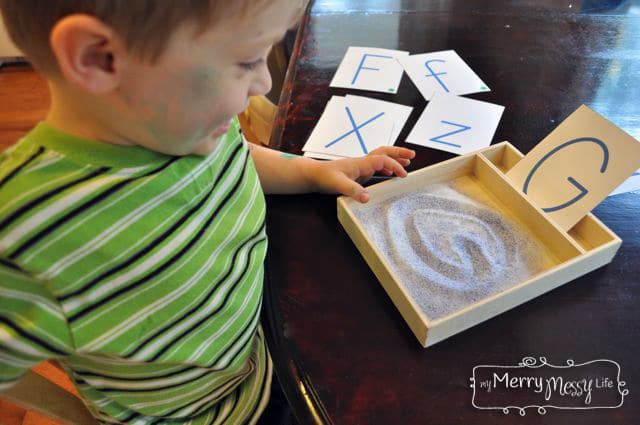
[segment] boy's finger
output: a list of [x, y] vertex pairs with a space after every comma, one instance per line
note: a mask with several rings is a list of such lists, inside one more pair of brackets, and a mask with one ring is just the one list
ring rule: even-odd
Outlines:
[[331, 178], [333, 179], [332, 186], [335, 191], [350, 197], [359, 202], [366, 203], [369, 199], [369, 195], [365, 188], [355, 181], [340, 173], [341, 174], [336, 174]]
[[398, 176], [403, 177], [407, 175], [407, 173], [403, 166], [397, 161], [394, 159], [388, 156], [384, 156], [384, 160], [382, 169], [387, 169], [393, 171], [391, 172], [395, 174]]
[[411, 159], [415, 157], [415, 151], [410, 149], [397, 146], [385, 146], [378, 148], [371, 152], [371, 154], [383, 154], [388, 155], [394, 158], [399, 159], [397, 158]]
[[393, 150], [391, 157], [398, 158], [412, 159], [414, 158], [416, 154], [414, 150], [402, 147], [394, 146], [390, 146]]
[[369, 193], [361, 185], [354, 181], [350, 181], [350, 188], [343, 193], [348, 196], [359, 202], [364, 203], [368, 202], [369, 198]]

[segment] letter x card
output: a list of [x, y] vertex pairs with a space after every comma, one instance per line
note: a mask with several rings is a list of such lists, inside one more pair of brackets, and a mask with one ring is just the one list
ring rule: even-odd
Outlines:
[[489, 88], [455, 51], [450, 50], [400, 57], [398, 60], [420, 92], [428, 102], [435, 94], [442, 93], [460, 95], [490, 91]]
[[438, 94], [430, 101], [407, 138], [407, 142], [457, 154], [466, 154], [490, 145], [495, 132], [504, 110], [504, 106], [447, 94]]
[[393, 145], [412, 111], [411, 107], [370, 98], [350, 95], [346, 97], [332, 96], [317, 124], [303, 148], [305, 155], [323, 159], [335, 159], [343, 157], [358, 157], [366, 155], [378, 147]]
[[378, 48], [358, 47], [349, 47], [331, 82], [330, 86], [390, 93], [396, 93], [402, 77], [403, 70], [396, 58], [408, 56], [410, 52]]

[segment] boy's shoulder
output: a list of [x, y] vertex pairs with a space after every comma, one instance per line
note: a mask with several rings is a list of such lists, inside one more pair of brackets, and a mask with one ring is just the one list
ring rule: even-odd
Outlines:
[[143, 192], [143, 198], [167, 190], [175, 185], [186, 188], [203, 187], [225, 176], [244, 162], [243, 157], [248, 155], [248, 149], [238, 131], [238, 123], [235, 119], [229, 133], [212, 154], [202, 157], [195, 156], [173, 157], [139, 147], [122, 146], [81, 139], [54, 129], [44, 123], [39, 124], [15, 144], [0, 154], [0, 223], [3, 216], [22, 206], [34, 204], [43, 205], [56, 199], [69, 198], [69, 202], [75, 203], [79, 199], [105, 192], [105, 197], [113, 192], [127, 193], [140, 185], [144, 185], [144, 191], [129, 199], [133, 202], [138, 202]]
[[28, 142], [25, 137], [23, 137], [2, 151], [0, 151], [0, 188], [3, 181], [8, 178], [7, 174], [19, 172], [19, 170], [12, 167], [16, 162], [23, 166], [27, 166], [31, 162], [35, 161], [43, 152], [44, 148], [36, 146]]
[[16, 189], [16, 182], [20, 187], [17, 191], [24, 191], [27, 187], [31, 187], [35, 182], [28, 182], [24, 181], [23, 177], [27, 176], [31, 179], [39, 174], [35, 171], [48, 161], [52, 161], [55, 154], [52, 152], [46, 152], [45, 148], [31, 142], [27, 135], [5, 150], [0, 153], [0, 205], [6, 204], [7, 197], [11, 198], [12, 188]]

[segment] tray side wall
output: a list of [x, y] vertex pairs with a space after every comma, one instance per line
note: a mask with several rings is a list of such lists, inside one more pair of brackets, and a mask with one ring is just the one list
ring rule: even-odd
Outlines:
[[349, 212], [342, 199], [338, 199], [338, 219], [364, 259], [373, 272], [420, 343], [424, 347], [427, 341], [427, 321], [418, 306], [414, 303], [409, 295], [393, 275], [388, 267], [383, 263], [381, 254], [376, 251], [375, 247], [366, 236], [364, 230], [358, 223], [354, 216]]
[[426, 346], [430, 346], [442, 340], [511, 309], [590, 272], [611, 262], [621, 244], [619, 240], [604, 245], [590, 253], [567, 262], [543, 273], [504, 292], [493, 296], [476, 304], [470, 306], [450, 316], [431, 323], [427, 336]]

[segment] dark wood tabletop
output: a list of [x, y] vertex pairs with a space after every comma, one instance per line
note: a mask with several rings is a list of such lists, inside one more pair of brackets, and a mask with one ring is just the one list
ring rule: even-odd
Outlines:
[[[640, 424], [640, 227], [640, 193], [629, 193], [607, 198], [593, 212], [624, 241], [612, 263], [429, 348], [423, 349], [337, 220], [335, 195], [268, 196], [268, 231], [270, 239], [265, 300], [264, 320], [277, 374], [300, 423], [367, 424]], [[395, 0], [351, 1], [323, 0], [312, 4], [299, 30], [280, 103], [277, 123], [272, 139], [273, 147], [298, 155], [331, 95], [357, 94], [415, 107], [396, 144], [414, 148], [418, 154], [408, 170], [415, 170], [453, 157], [449, 153], [402, 143], [427, 104], [405, 73], [397, 95], [332, 88], [328, 85], [348, 46], [383, 47], [418, 53], [454, 49], [491, 88], [491, 92], [466, 96], [506, 106], [493, 141], [508, 140], [525, 154], [582, 103], [589, 106], [638, 139], [640, 135], [640, 1], [554, 0], [457, 0], [427, 1]], [[515, 365], [528, 356], [557, 365], [608, 358], [620, 364], [620, 376], [629, 391], [621, 408], [578, 410], [547, 409], [545, 415], [529, 408], [522, 417], [517, 411], [481, 410], [473, 407], [470, 380], [475, 365]]]

